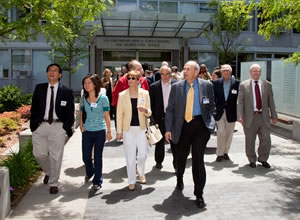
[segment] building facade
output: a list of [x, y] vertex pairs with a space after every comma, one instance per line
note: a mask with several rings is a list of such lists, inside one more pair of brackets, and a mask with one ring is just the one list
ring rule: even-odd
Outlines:
[[[133, 58], [137, 59], [142, 63], [144, 68], [152, 69], [160, 66], [161, 61], [167, 61], [170, 66], [178, 66], [180, 71], [185, 62], [191, 59], [196, 61], [200, 64], [205, 63], [211, 73], [215, 66], [219, 65], [218, 58], [211, 45], [203, 34], [204, 30], [210, 27], [210, 16], [212, 11], [208, 6], [207, 1], [199, 0], [116, 0], [114, 8], [110, 10], [110, 14], [103, 13], [98, 21], [102, 25], [89, 47], [90, 54], [87, 59], [80, 61], [84, 64], [80, 70], [72, 76], [72, 86], [75, 91], [81, 90], [81, 79], [88, 73], [96, 73], [102, 75], [104, 68], [109, 68], [116, 72], [122, 65], [126, 64]], [[0, 44], [0, 87], [10, 84], [16, 84], [25, 92], [32, 92], [36, 84], [46, 81], [46, 66], [51, 62], [47, 54], [51, 47], [41, 38], [31, 43], [11, 42]], [[249, 21], [248, 28], [242, 32], [239, 38], [248, 40], [247, 46], [237, 57], [233, 65], [234, 73], [238, 78], [241, 74], [240, 62], [249, 61], [269, 61], [288, 57], [297, 50], [300, 43], [300, 33], [294, 30], [284, 32], [279, 36], [273, 37], [268, 41], [264, 41], [263, 37], [257, 34], [258, 24], [257, 11], [253, 11], [253, 19]], [[62, 82], [69, 85], [68, 76], [63, 75]], [[18, 17], [17, 12], [12, 11], [11, 16]]]

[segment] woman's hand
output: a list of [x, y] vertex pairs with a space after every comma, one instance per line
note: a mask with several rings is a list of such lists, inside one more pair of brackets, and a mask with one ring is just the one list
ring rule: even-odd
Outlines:
[[123, 139], [122, 133], [117, 133], [116, 137], [119, 142], [122, 138]]
[[106, 140], [109, 141], [112, 139], [111, 131], [107, 131], [106, 134]]
[[138, 110], [144, 113], [148, 113], [148, 109], [142, 106], [138, 106], [138, 108], [137, 106]]
[[80, 125], [80, 129], [82, 133], [85, 132], [85, 129], [83, 125], [81, 123]]

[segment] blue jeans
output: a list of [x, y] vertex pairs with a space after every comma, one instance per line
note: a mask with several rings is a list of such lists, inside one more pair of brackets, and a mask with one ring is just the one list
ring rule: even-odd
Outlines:
[[[106, 132], [105, 130], [102, 130], [98, 131], [87, 131], [83, 132], [82, 137], [82, 149], [83, 161], [85, 165], [86, 171], [86, 176], [90, 178], [94, 175], [93, 182], [93, 184], [101, 185], [103, 181], [102, 172], [102, 157], [105, 140]], [[93, 146], [94, 146], [94, 164], [92, 161], [92, 157], [91, 159]]]

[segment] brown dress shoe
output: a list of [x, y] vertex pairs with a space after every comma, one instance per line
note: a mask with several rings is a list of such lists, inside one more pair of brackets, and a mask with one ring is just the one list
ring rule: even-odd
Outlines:
[[58, 187], [54, 186], [50, 187], [50, 194], [57, 194], [59, 190], [58, 191]]
[[48, 174], [47, 176], [46, 174], [43, 181], [44, 184], [48, 184], [49, 178]]

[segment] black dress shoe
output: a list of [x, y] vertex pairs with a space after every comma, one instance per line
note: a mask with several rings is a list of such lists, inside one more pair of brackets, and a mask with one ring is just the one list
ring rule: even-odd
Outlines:
[[252, 168], [256, 168], [256, 163], [254, 162], [250, 162], [249, 166]]
[[57, 194], [59, 190], [58, 191], [58, 187], [54, 186], [50, 187], [50, 194]]
[[217, 156], [216, 161], [217, 162], [221, 162], [223, 160], [223, 156]]
[[223, 158], [225, 159], [223, 160], [230, 160], [229, 156], [227, 155], [229, 154], [224, 154]]
[[48, 184], [49, 178], [48, 174], [47, 176], [46, 174], [43, 181], [44, 184]]
[[268, 162], [263, 162], [259, 161], [262, 165], [264, 167], [268, 169], [271, 168], [271, 167]]
[[158, 169], [162, 169], [162, 167], [163, 167], [161, 163], [156, 163], [155, 167]]
[[206, 205], [206, 203], [205, 203], [203, 198], [196, 198], [195, 202], [198, 208], [204, 208]]
[[176, 189], [182, 191], [184, 189], [184, 185], [183, 182], [177, 182]]

